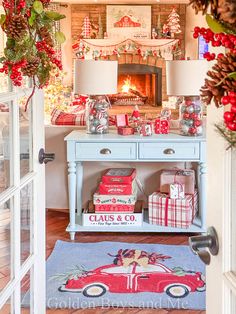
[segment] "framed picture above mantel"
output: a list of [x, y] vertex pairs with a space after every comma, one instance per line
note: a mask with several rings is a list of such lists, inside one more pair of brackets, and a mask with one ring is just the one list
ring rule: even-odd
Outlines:
[[151, 6], [145, 5], [146, 6], [123, 5], [107, 5], [107, 35], [109, 39], [128, 39], [126, 38], [135, 39], [151, 39]]

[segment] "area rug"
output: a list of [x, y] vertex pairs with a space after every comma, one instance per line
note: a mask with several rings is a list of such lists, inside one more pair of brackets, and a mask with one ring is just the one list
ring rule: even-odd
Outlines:
[[99, 307], [106, 308], [110, 307], [115, 308], [119, 307], [124, 308], [149, 308], [158, 309], [162, 308], [175, 309], [196, 309], [201, 310], [205, 309], [205, 269], [204, 265], [197, 256], [193, 254], [188, 246], [178, 245], [145, 244], [114, 242], [80, 243], [57, 241], [54, 249], [47, 261], [47, 307], [63, 309], [92, 308]]

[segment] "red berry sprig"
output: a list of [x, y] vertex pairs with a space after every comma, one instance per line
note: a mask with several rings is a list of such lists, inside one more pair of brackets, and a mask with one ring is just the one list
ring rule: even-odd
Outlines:
[[224, 115], [224, 122], [227, 128], [232, 131], [236, 131], [236, 92], [232, 91], [226, 95], [222, 97], [221, 102], [224, 105], [231, 105], [230, 110], [225, 112]]
[[[222, 46], [228, 49], [233, 53], [236, 53], [236, 35], [231, 34], [219, 33], [214, 33], [211, 29], [202, 27], [201, 28], [197, 26], [194, 29], [193, 37], [197, 39], [200, 35], [201, 36], [205, 39], [206, 43], [211, 43], [213, 47], [217, 47]], [[206, 53], [204, 57], [205, 58], [209, 61], [214, 60], [216, 56], [212, 54], [208, 53]]]

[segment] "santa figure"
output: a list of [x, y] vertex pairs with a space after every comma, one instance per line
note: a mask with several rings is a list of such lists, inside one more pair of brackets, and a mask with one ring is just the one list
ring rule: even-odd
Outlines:
[[132, 113], [131, 118], [133, 122], [138, 122], [140, 119], [140, 113], [139, 109], [137, 105], [135, 105], [134, 111]]

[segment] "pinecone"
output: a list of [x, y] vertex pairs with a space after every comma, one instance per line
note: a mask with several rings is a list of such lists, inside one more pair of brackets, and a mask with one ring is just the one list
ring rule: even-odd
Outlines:
[[218, 0], [218, 9], [219, 19], [226, 23], [233, 24], [235, 27], [236, 21], [236, 1], [234, 0]]
[[54, 45], [54, 43], [50, 33], [48, 29], [44, 26], [45, 27], [40, 28], [39, 33], [41, 38], [45, 41], [48, 46], [53, 47]]
[[226, 91], [236, 91], [236, 81], [233, 79], [228, 77], [228, 73], [229, 74], [236, 71], [236, 55], [231, 52], [227, 53], [216, 61], [218, 62], [212, 67], [212, 71], [208, 71], [207, 74], [210, 79], [205, 79], [205, 85], [201, 89], [201, 95], [202, 99], [206, 104], [210, 104], [211, 100], [213, 99], [217, 107], [219, 107], [221, 103], [221, 99], [225, 92]]
[[208, 9], [208, 7], [210, 7], [211, 13], [212, 15], [217, 16], [217, 14], [218, 0], [190, 0], [190, 1], [189, 5], [193, 5], [192, 6], [195, 11], [195, 14], [198, 14], [199, 11], [202, 11], [203, 14], [206, 14]]
[[27, 63], [25, 67], [23, 69], [22, 67], [22, 72], [24, 76], [33, 77], [37, 72], [40, 61], [40, 58], [36, 57], [31, 58], [33, 59], [27, 60]]
[[16, 40], [19, 39], [20, 39], [25, 35], [26, 35], [28, 29], [27, 20], [21, 15], [12, 15], [11, 17], [6, 24], [5, 31], [8, 36]]

